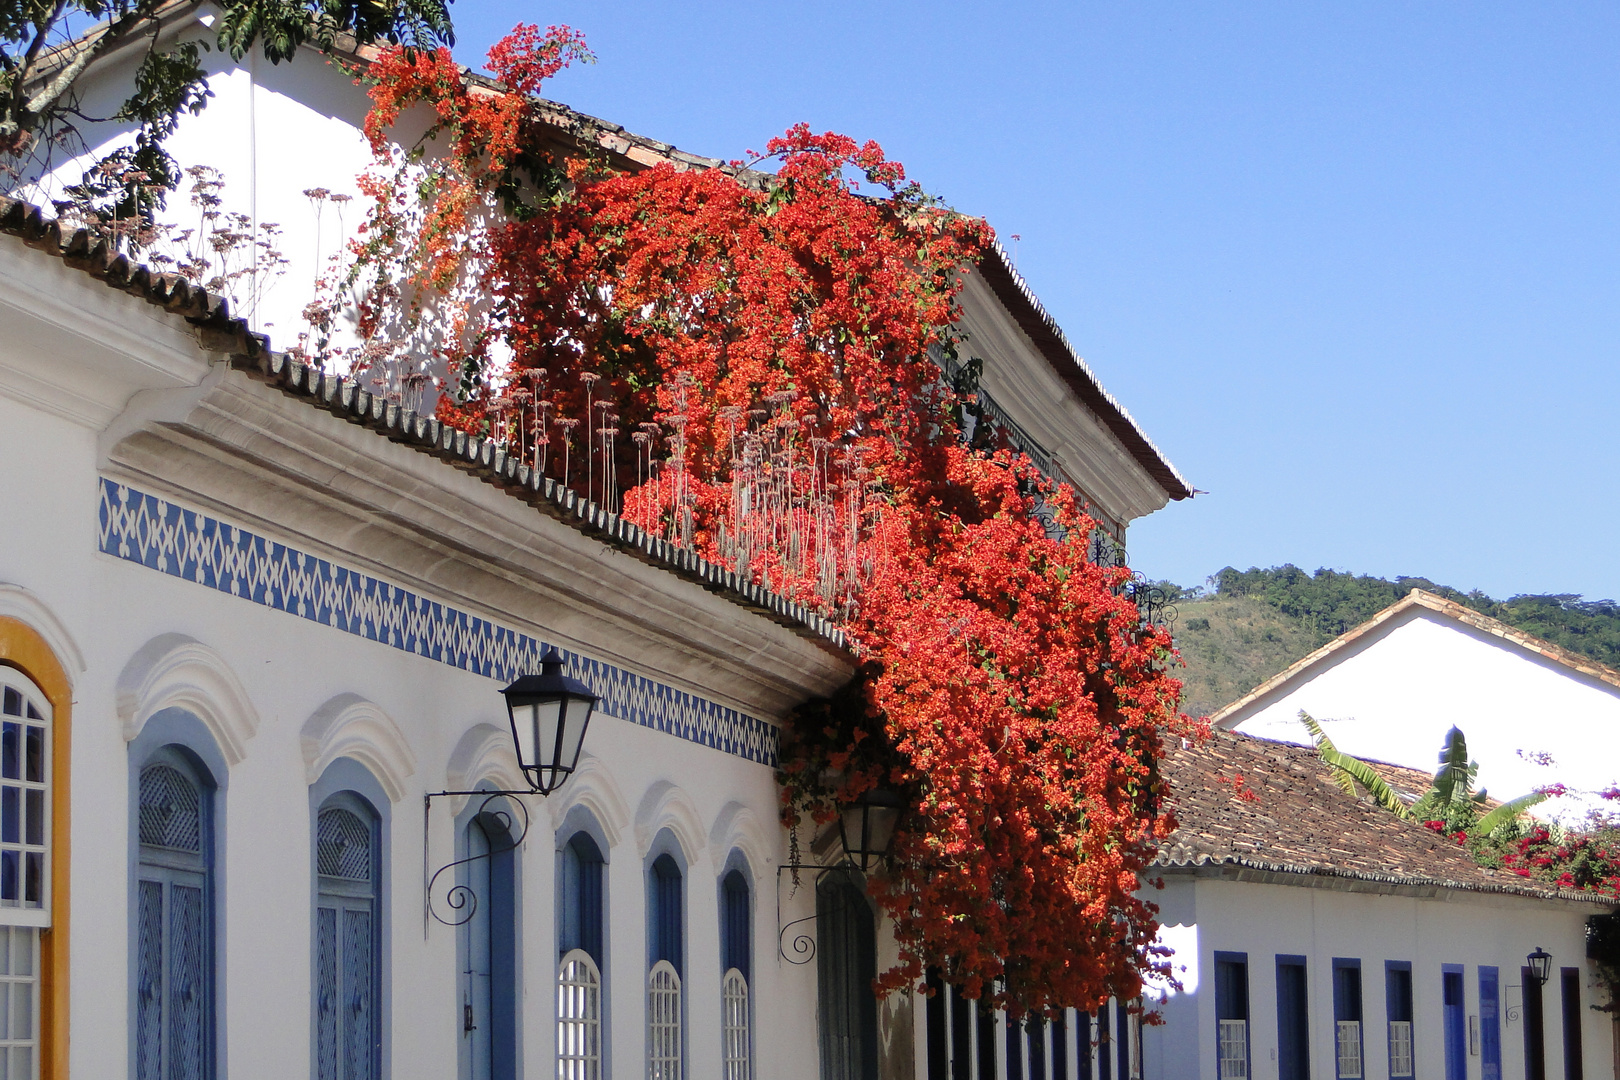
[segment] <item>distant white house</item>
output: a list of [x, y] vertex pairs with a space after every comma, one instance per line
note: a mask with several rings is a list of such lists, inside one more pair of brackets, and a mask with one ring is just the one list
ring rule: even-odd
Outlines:
[[[1178, 982], [1159, 1006], [1163, 1023], [1141, 1027], [1138, 1045], [1115, 1046], [1109, 1066], [1049, 1075], [1112, 1080], [1406, 1080], [1577, 1080], [1613, 1076], [1614, 1026], [1602, 1010], [1610, 995], [1586, 956], [1586, 922], [1611, 910], [1610, 898], [1555, 889], [1476, 864], [1453, 842], [1338, 789], [1312, 750], [1218, 731], [1209, 741], [1172, 750], [1165, 763], [1179, 825], [1155, 861], [1165, 887], [1155, 896]], [[1535, 979], [1529, 958], [1543, 952], [1545, 983]]]
[[1302, 709], [1321, 721], [1338, 748], [1351, 754], [1433, 771], [1446, 731], [1455, 724], [1465, 732], [1471, 756], [1480, 763], [1479, 783], [1498, 796], [1509, 797], [1559, 782], [1573, 793], [1545, 804], [1548, 813], [1563, 818], [1579, 815], [1593, 801], [1589, 793], [1611, 787], [1620, 776], [1620, 673], [1434, 594], [1417, 590], [1277, 675], [1210, 718], [1216, 727], [1301, 744], [1309, 739], [1297, 716]]

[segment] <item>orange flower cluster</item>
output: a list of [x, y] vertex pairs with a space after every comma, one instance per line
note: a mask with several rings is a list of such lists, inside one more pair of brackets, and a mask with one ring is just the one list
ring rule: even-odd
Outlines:
[[[876, 146], [798, 125], [766, 147], [774, 175], [742, 167], [682, 170], [668, 164], [622, 174], [580, 157], [545, 171], [530, 97], [538, 82], [584, 48], [576, 35], [521, 28], [490, 55], [514, 89], [485, 101], [444, 55], [390, 53], [372, 69], [377, 105], [366, 129], [381, 153], [404, 104], [433, 106], [457, 174], [482, 193], [501, 192], [510, 212], [448, 258], [488, 255], [476, 268], [491, 299], [484, 338], [510, 347], [439, 414], [451, 422], [501, 437], [535, 464], [646, 526], [841, 619], [862, 661], [861, 678], [838, 700], [807, 705], [782, 736], [784, 821], [829, 823], [842, 805], [881, 784], [908, 796], [891, 867], [868, 886], [894, 920], [902, 962], [879, 979], [882, 990], [917, 985], [926, 968], [1016, 1014], [1137, 996], [1156, 958], [1154, 909], [1137, 894], [1155, 841], [1170, 828], [1157, 764], [1161, 731], [1180, 722], [1167, 633], [1145, 625], [1123, 587], [1129, 572], [1088, 558], [1094, 526], [1070, 490], [1048, 482], [1022, 456], [967, 448], [957, 421], [965, 404], [945, 382], [937, 357], [955, 352], [956, 291], [989, 235], [983, 224], [940, 207]], [[460, 195], [433, 191], [452, 208]]]

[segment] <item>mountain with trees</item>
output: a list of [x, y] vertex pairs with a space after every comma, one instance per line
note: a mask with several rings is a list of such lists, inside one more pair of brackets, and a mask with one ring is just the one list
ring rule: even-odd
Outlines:
[[1183, 708], [1193, 716], [1207, 715], [1231, 703], [1270, 677], [1419, 588], [1441, 596], [1521, 630], [1612, 667], [1620, 668], [1620, 604], [1612, 600], [1587, 600], [1576, 594], [1518, 595], [1499, 601], [1476, 589], [1467, 592], [1420, 577], [1401, 576], [1393, 579], [1321, 569], [1312, 574], [1290, 564], [1271, 568], [1222, 569], [1199, 589], [1159, 583], [1176, 607], [1175, 639], [1183, 660]]

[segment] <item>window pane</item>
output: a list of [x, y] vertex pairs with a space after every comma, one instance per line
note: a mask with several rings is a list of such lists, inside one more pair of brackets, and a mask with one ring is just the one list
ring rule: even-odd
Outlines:
[[26, 733], [26, 744], [25, 779], [30, 782], [40, 783], [44, 781], [44, 729], [34, 725], [28, 725]]
[[44, 843], [44, 824], [45, 816], [43, 789], [31, 789], [25, 792], [25, 843], [42, 847]]

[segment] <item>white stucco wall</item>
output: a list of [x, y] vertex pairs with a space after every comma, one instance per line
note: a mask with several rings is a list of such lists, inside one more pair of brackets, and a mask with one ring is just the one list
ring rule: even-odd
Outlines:
[[[311, 1043], [311, 818], [306, 736], [324, 729], [310, 719], [335, 700], [361, 700], [398, 729], [404, 748], [373, 738], [367, 752], [396, 767], [382, 786], [398, 785], [385, 844], [389, 1008], [384, 1033], [394, 1076], [455, 1077], [460, 1036], [456, 930], [423, 920], [422, 795], [487, 779], [510, 783], [510, 764], [458, 774], [454, 751], [479, 724], [507, 731], [500, 682], [98, 552], [98, 486], [107, 450], [103, 419], [118, 395], [72, 407], [79, 377], [107, 390], [116, 380], [95, 378], [99, 345], [11, 312], [0, 348], [0, 428], [6, 448], [0, 479], [0, 585], [24, 588], [85, 661], [73, 674], [72, 791], [71, 1069], [75, 1076], [125, 1076], [130, 1055], [130, 739], [139, 733], [142, 655], [166, 635], [195, 639], [209, 656], [210, 672], [184, 675], [187, 699], [205, 702], [242, 756], [223, 775], [219, 908], [221, 1077], [279, 1079], [306, 1071]], [[608, 836], [606, 973], [610, 1052], [617, 1074], [643, 1068], [647, 848], [666, 825], [685, 840], [687, 1066], [695, 1076], [720, 1074], [719, 878], [733, 849], [746, 851], [752, 873], [756, 1066], [761, 1076], [813, 1076], [817, 1063], [815, 967], [781, 964], [776, 957], [776, 865], [786, 859], [786, 836], [776, 822], [777, 791], [771, 766], [602, 713], [587, 734], [588, 772], [548, 800], [528, 798], [533, 824], [520, 856], [521, 1052], [528, 1077], [554, 1073], [555, 851], [563, 813], [587, 793]], [[28, 270], [56, 286], [88, 325], [106, 329], [130, 299], [70, 270], [7, 237], [0, 275]], [[430, 869], [454, 859], [453, 802], [434, 800], [426, 858]], [[183, 367], [164, 376], [124, 358], [125, 390], [185, 382]], [[783, 632], [741, 608], [726, 608], [756, 642]], [[314, 520], [289, 512], [281, 539], [296, 545]], [[784, 919], [813, 912], [813, 892], [784, 898]], [[50, 395], [20, 380], [29, 370], [51, 376]], [[194, 351], [190, 379], [209, 375], [207, 357]], [[604, 547], [599, 558], [625, 560], [642, 574], [661, 574]], [[311, 408], [308, 423], [349, 426]], [[430, 460], [482, 496], [486, 487]], [[518, 629], [558, 641], [542, 622]], [[732, 686], [719, 696], [734, 703], [745, 691]], [[693, 604], [713, 602], [694, 584]], [[676, 688], [701, 695], [711, 688], [684, 684]]]
[[[1144, 1028], [1145, 1077], [1155, 1080], [1216, 1080], [1215, 952], [1247, 953], [1252, 1080], [1277, 1080], [1277, 955], [1305, 955], [1312, 1076], [1335, 1076], [1332, 963], [1336, 957], [1361, 960], [1365, 1080], [1387, 1080], [1389, 1073], [1386, 1024], [1385, 960], [1412, 963], [1416, 1076], [1430, 1078], [1446, 1077], [1443, 1042], [1442, 964], [1462, 965], [1467, 1018], [1480, 1015], [1479, 965], [1500, 969], [1502, 1080], [1522, 1080], [1525, 1074], [1521, 976], [1526, 955], [1539, 946], [1552, 954], [1553, 977], [1543, 990], [1546, 1076], [1564, 1076], [1560, 968], [1580, 969], [1583, 1059], [1588, 1080], [1612, 1075], [1612, 1027], [1608, 1015], [1589, 1007], [1607, 1001], [1584, 958], [1585, 917], [1607, 910], [1601, 905], [1568, 905], [1492, 895], [1456, 893], [1427, 899], [1318, 888], [1171, 876], [1159, 901], [1173, 937], [1195, 934], [1199, 980], [1163, 1005], [1164, 1026]], [[1481, 1057], [1470, 1052], [1466, 1065], [1468, 1080], [1482, 1080]]]
[[[1589, 793], [1612, 786], [1620, 776], [1620, 691], [1437, 614], [1421, 609], [1363, 647], [1352, 648], [1310, 677], [1244, 715], [1234, 729], [1261, 737], [1299, 743], [1309, 742], [1296, 714], [1302, 709], [1321, 721], [1337, 747], [1351, 754], [1429, 770], [1434, 770], [1445, 734], [1453, 724], [1464, 730], [1472, 758], [1480, 763], [1479, 783], [1497, 797], [1513, 797], [1556, 782]], [[1543, 805], [1537, 812], [1577, 818], [1592, 800], [1566, 797]]]

